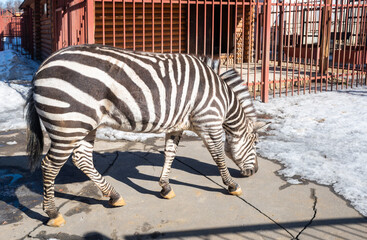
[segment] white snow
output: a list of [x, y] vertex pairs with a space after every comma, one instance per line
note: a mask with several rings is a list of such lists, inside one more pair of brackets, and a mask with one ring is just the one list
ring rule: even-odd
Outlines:
[[266, 105], [256, 101], [255, 105], [259, 113], [270, 115], [272, 117], [270, 126], [266, 132], [268, 136], [261, 137], [257, 147], [261, 156], [278, 161], [286, 167], [278, 172], [288, 178], [291, 184], [297, 178], [314, 181], [318, 183], [332, 186], [335, 192], [345, 197], [362, 215], [367, 216], [367, 116], [367, 87], [360, 87], [346, 90], [272, 99]]
[[[318, 183], [332, 186], [334, 191], [346, 198], [362, 215], [367, 216], [367, 116], [367, 86], [340, 91], [328, 92], [291, 97], [286, 97], [271, 99], [268, 104], [254, 102], [259, 113], [272, 116], [271, 123], [266, 131], [267, 135], [260, 138], [258, 145], [258, 151], [262, 156], [282, 163], [285, 168], [278, 172], [285, 177], [292, 184], [299, 184], [306, 180], [314, 181]], [[0, 51], [0, 131], [25, 128], [26, 125], [23, 118], [23, 108], [30, 81], [39, 64], [27, 58], [12, 50]], [[125, 139], [131, 141], [142, 141], [154, 137], [161, 137], [165, 135], [127, 133], [108, 128], [98, 129], [97, 137], [112, 140]]]
[[108, 127], [102, 127], [104, 128], [99, 128], [97, 131], [97, 138], [108, 140], [119, 140], [138, 141], [144, 141], [150, 138], [162, 137], [166, 136], [162, 133], [163, 134], [146, 133], [144, 134], [140, 133], [124, 132]]
[[16, 145], [18, 143], [15, 141], [10, 141], [5, 143], [8, 145]]

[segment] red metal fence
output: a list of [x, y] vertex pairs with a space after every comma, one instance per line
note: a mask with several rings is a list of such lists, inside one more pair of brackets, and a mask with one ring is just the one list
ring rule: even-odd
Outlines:
[[366, 84], [366, 17], [367, 1], [333, 0], [274, 1], [242, 0], [197, 0], [193, 1], [177, 0], [95, 0], [95, 42], [139, 50], [162, 52], [183, 52], [193, 54], [202, 54], [220, 58], [222, 63], [221, 71], [234, 67], [241, 73], [244, 81], [254, 93], [254, 97], [260, 95], [262, 101], [267, 102], [269, 95], [278, 96], [330, 90]]
[[[52, 44], [52, 51], [70, 45], [86, 43], [98, 43], [136, 50], [156, 52], [178, 52], [201, 55], [208, 55], [221, 60], [221, 72], [232, 67], [236, 68], [255, 97], [260, 96], [262, 101], [267, 102], [269, 97], [317, 92], [361, 85], [366, 85], [367, 61], [366, 37], [367, 31], [367, 0], [288, 0], [281, 1], [271, 0], [96, 0], [82, 0], [68, 1], [64, 0], [52, 5], [51, 14], [44, 17], [44, 22], [51, 22], [53, 27], [51, 40], [45, 39]], [[42, 21], [40, 21], [41, 39], [44, 35]]]
[[8, 10], [0, 9], [0, 51], [7, 48], [11, 48], [21, 52], [24, 54], [29, 54], [33, 58], [33, 26], [32, 13], [31, 8], [27, 16], [23, 14], [14, 10]]
[[21, 40], [21, 23], [20, 25], [21, 18], [15, 14], [15, 11], [12, 11], [0, 9], [0, 50], [3, 50], [5, 46], [3, 45], [7, 43], [12, 46], [20, 49]]

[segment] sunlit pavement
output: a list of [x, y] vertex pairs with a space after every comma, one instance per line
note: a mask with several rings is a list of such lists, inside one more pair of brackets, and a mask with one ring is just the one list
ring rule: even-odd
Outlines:
[[243, 178], [235, 165], [227, 159], [228, 166], [235, 181], [241, 185], [244, 194], [239, 197], [229, 195], [222, 182], [217, 168], [201, 141], [193, 138], [184, 137], [180, 144], [177, 156], [173, 164], [170, 183], [177, 196], [170, 200], [162, 199], [159, 194], [160, 189], [158, 182], [164, 158], [162, 152], [164, 148], [164, 139], [149, 140], [144, 143], [121, 141], [112, 142], [104, 141], [96, 141], [94, 158], [96, 167], [126, 200], [126, 206], [118, 208], [108, 207], [107, 201], [89, 179], [69, 161], [62, 169], [56, 180], [56, 204], [66, 221], [66, 226], [54, 228], [45, 225], [47, 218], [42, 209], [42, 178], [40, 169], [33, 173], [29, 173], [27, 158], [25, 154], [25, 130], [0, 133], [0, 221], [1, 239], [293, 239], [367, 239], [367, 220], [351, 207], [346, 201], [335, 194], [327, 187], [308, 182], [297, 185], [290, 185], [275, 173], [282, 167], [269, 160], [259, 158], [259, 171], [253, 177]]

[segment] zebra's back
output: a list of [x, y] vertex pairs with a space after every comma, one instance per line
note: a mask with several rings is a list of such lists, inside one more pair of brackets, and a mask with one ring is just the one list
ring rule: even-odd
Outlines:
[[[212, 104], [213, 100], [219, 101], [221, 105], [225, 104], [223, 85], [212, 71], [200, 61], [192, 56], [181, 54], [161, 54], [133, 52], [100, 45], [80, 45], [64, 49], [53, 55], [42, 64], [34, 79], [34, 96], [39, 113], [44, 120], [49, 123], [49, 127], [57, 131], [61, 125], [88, 131], [92, 130], [102, 124], [120, 128], [125, 131], [152, 132], [183, 130], [190, 127], [189, 118], [192, 114], [204, 111]], [[224, 110], [222, 105], [222, 110], [216, 113], [219, 118], [224, 116]], [[213, 89], [219, 89], [220, 93], [213, 91]]]

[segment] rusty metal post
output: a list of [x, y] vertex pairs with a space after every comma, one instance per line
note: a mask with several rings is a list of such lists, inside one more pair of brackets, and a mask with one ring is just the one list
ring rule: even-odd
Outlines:
[[283, 48], [284, 26], [283, 28], [284, 22], [284, 1], [279, 1], [283, 4], [279, 7], [279, 27], [278, 44], [279, 42], [278, 49], [278, 66], [282, 67], [283, 52]]
[[87, 20], [85, 24], [87, 33], [87, 42], [88, 44], [92, 44], [95, 43], [95, 37], [94, 35], [95, 33], [94, 9], [94, 1], [92, 0], [87, 0], [86, 6]]
[[264, 33], [263, 39], [264, 39], [263, 43], [262, 62], [262, 68], [261, 81], [262, 85], [261, 94], [261, 99], [264, 103], [268, 102], [269, 96], [269, 66], [270, 54], [270, 50], [271, 18], [271, 0], [265, 0], [266, 5], [264, 6], [264, 10], [266, 9], [266, 11], [264, 11], [265, 17], [264, 18]]
[[332, 10], [331, 6], [332, 2], [331, 0], [324, 0], [325, 5], [322, 12], [323, 12], [322, 17], [322, 28], [320, 29], [322, 38], [321, 40], [320, 47], [320, 61], [319, 63], [320, 67], [319, 69], [321, 74], [325, 74], [328, 72], [329, 60], [329, 46], [331, 39], [331, 16]]

